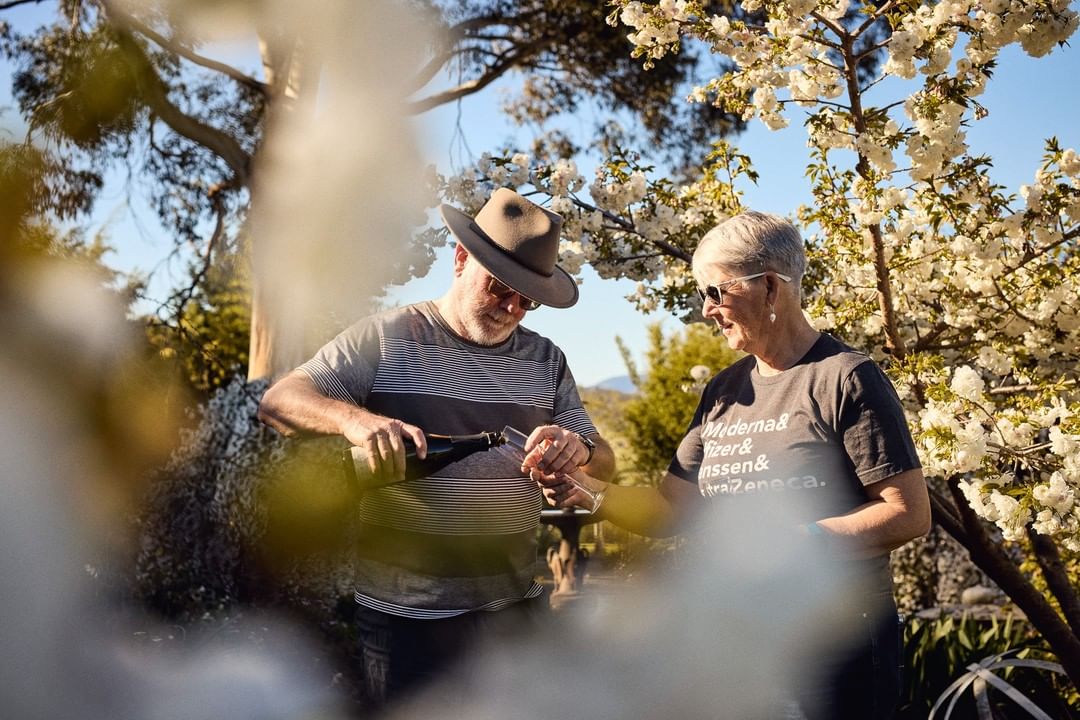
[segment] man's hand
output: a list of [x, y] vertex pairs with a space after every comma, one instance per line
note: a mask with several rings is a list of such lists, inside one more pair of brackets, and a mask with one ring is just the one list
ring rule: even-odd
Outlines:
[[521, 467], [522, 471], [531, 473], [534, 469], [553, 480], [555, 476], [572, 474], [589, 461], [590, 451], [577, 434], [555, 425], [544, 425], [536, 428], [529, 436], [525, 445], [526, 456]]
[[295, 369], [268, 389], [261, 400], [258, 415], [261, 420], [288, 437], [308, 434], [329, 435], [342, 435], [366, 454], [367, 468], [377, 483], [382, 484], [404, 479], [405, 456], [404, 437], [411, 439], [417, 449], [417, 456], [422, 459], [426, 456], [426, 442], [423, 432], [419, 427], [373, 413], [355, 404], [325, 396], [305, 372]]
[[426, 439], [423, 432], [419, 427], [394, 419], [361, 410], [342, 425], [342, 433], [349, 442], [363, 449], [367, 459], [368, 468], [373, 478], [380, 484], [403, 480], [405, 476], [405, 447], [404, 438], [409, 438], [416, 447], [416, 456], [422, 460], [426, 455]]

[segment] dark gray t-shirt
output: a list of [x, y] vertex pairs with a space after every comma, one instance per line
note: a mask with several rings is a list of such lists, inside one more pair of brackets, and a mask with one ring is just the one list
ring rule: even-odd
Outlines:
[[[743, 358], [714, 377], [706, 388], [687, 433], [669, 467], [671, 474], [698, 485], [701, 494], [718, 502], [758, 505], [749, 498], [765, 501], [771, 496], [789, 500], [804, 523], [847, 512], [868, 501], [865, 486], [921, 466], [896, 393], [887, 377], [870, 358], [824, 333], [796, 365], [772, 377], [759, 374], [754, 356]], [[888, 562], [884, 556], [871, 563], [879, 568]]]
[[[441, 618], [479, 609], [495, 609], [542, 592], [533, 579], [536, 531], [542, 499], [536, 484], [520, 472], [519, 465], [496, 452], [481, 452], [449, 466], [430, 477], [366, 492], [359, 506], [363, 532], [357, 550], [357, 601], [375, 609], [408, 617]], [[597, 432], [585, 411], [563, 354], [551, 341], [521, 326], [500, 346], [480, 346], [453, 334], [431, 301], [373, 315], [348, 328], [301, 367], [324, 394], [415, 425], [430, 433], [455, 435], [500, 430], [507, 424], [527, 433], [539, 425], [554, 424], [589, 436]]]

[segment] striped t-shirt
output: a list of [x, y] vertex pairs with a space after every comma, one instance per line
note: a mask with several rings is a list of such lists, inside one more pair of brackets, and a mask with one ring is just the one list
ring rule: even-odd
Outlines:
[[[494, 610], [542, 592], [533, 580], [536, 530], [543, 498], [534, 482], [521, 474], [518, 465], [497, 452], [478, 452], [428, 477], [367, 492], [358, 505], [362, 526], [357, 552], [357, 601], [367, 607], [411, 618], [443, 618], [474, 610]], [[432, 302], [426, 302], [376, 314], [348, 328], [300, 367], [326, 395], [417, 426], [429, 433], [453, 435], [500, 430], [508, 424], [527, 434], [539, 425], [554, 424], [589, 436], [597, 432], [584, 409], [563, 353], [549, 340], [519, 325], [508, 340], [496, 346], [482, 346], [464, 340], [451, 331]]]

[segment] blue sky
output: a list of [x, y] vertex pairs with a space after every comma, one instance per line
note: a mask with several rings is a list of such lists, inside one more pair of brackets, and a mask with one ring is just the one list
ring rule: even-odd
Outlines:
[[[968, 130], [968, 141], [973, 153], [993, 156], [992, 178], [1013, 191], [1032, 180], [1041, 159], [1045, 139], [1056, 135], [1064, 147], [1080, 148], [1080, 52], [1074, 47], [1058, 48], [1047, 57], [1035, 60], [1014, 46], [1005, 51], [985, 93], [978, 99], [990, 113]], [[639, 359], [646, 348], [646, 323], [663, 321], [666, 333], [677, 329], [681, 324], [664, 314], [641, 315], [625, 297], [634, 288], [634, 282], [601, 280], [586, 267], [578, 305], [568, 310], [540, 309], [526, 318], [525, 325], [554, 339], [564, 350], [579, 384], [591, 385], [626, 372], [614, 340], [619, 335]], [[790, 127], [774, 133], [755, 120], [746, 132], [731, 141], [750, 156], [760, 175], [758, 183], [742, 185], [746, 207], [791, 216], [799, 205], [810, 201], [809, 185], [804, 173], [807, 154], [801, 116], [792, 112]], [[456, 107], [442, 108], [427, 115], [430, 156], [446, 159], [455, 145], [451, 130], [459, 121], [470, 147], [476, 154], [497, 144], [514, 132], [499, 116], [497, 93], [487, 92]], [[391, 295], [405, 303], [439, 294], [451, 276], [449, 262], [444, 255], [426, 278], [416, 280]], [[583, 131], [591, 126], [585, 117], [578, 123]]]
[[[990, 114], [969, 129], [968, 140], [973, 152], [990, 154], [994, 159], [993, 178], [1013, 191], [1031, 180], [1039, 164], [1045, 138], [1056, 135], [1064, 146], [1080, 149], [1080, 98], [1076, 78], [1080, 76], [1080, 51], [1066, 46], [1037, 61], [1013, 47], [1005, 52], [981, 102]], [[646, 346], [646, 323], [663, 321], [668, 333], [680, 325], [662, 314], [643, 316], [623, 297], [634, 288], [630, 281], [601, 281], [588, 267], [582, 273], [581, 300], [574, 308], [563, 310], [544, 308], [529, 314], [524, 324], [556, 341], [563, 348], [580, 385], [591, 385], [626, 372], [614, 340], [620, 336], [639, 360]], [[742, 186], [747, 207], [788, 215], [810, 198], [804, 170], [806, 156], [805, 135], [799, 114], [791, 114], [791, 127], [774, 133], [757, 123], [733, 141], [741, 151], [750, 155], [760, 175], [759, 184]], [[167, 282], [170, 271], [179, 278], [184, 266], [166, 261], [173, 244], [121, 175], [111, 180], [95, 208], [90, 231], [105, 230], [117, 252], [108, 260], [120, 268], [153, 271], [160, 284]], [[463, 143], [475, 154], [492, 149], [517, 133], [498, 113], [501, 87], [497, 84], [457, 105], [438, 108], [420, 119], [427, 157], [445, 172], [467, 158]], [[408, 302], [440, 296], [451, 280], [449, 253], [445, 248], [429, 274], [391, 292], [390, 301]], [[23, 131], [10, 99], [11, 67], [0, 62], [0, 136], [21, 140]], [[34, 5], [2, 15], [16, 26], [42, 16], [49, 9]], [[592, 127], [593, 117], [586, 111], [566, 122], [584, 133]], [[238, 49], [231, 60], [247, 55], [246, 49]], [[239, 62], [254, 71], [255, 60]], [[455, 136], [455, 126], [460, 126], [463, 137]]]

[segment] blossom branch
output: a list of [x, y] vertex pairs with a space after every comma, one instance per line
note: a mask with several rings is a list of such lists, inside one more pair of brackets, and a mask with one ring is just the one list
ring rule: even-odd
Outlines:
[[843, 27], [827, 18], [815, 9], [810, 15], [840, 38], [842, 43], [846, 39], [850, 39], [850, 37]]
[[931, 509], [934, 521], [944, 529], [951, 536], [966, 546], [967, 540], [966, 532], [960, 519], [953, 510], [950, 503], [939, 490], [933, 487], [928, 487], [928, 492], [931, 503]]
[[913, 352], [921, 352], [926, 350], [932, 346], [933, 342], [950, 328], [949, 324], [939, 320], [930, 330], [927, 334], [917, 340], [912, 349]]
[[1066, 233], [1063, 233], [1061, 238], [1054, 242], [1038, 248], [1033, 248], [1026, 251], [1024, 257], [1019, 264], [1005, 271], [1005, 275], [1011, 274], [1021, 269], [1036, 259], [1043, 256], [1056, 249], [1062, 245], [1080, 237], [1080, 226]]
[[[836, 102], [823, 100], [816, 98], [799, 98], [793, 97], [788, 99], [778, 99], [777, 102], [780, 105], [786, 105], [794, 103], [807, 102], [813, 102], [825, 106], [829, 106], [844, 110], [849, 110], [848, 106]], [[847, 134], [854, 135], [854, 133], [845, 133]]]
[[572, 196], [572, 201], [581, 208], [590, 211], [599, 211], [607, 219], [615, 223], [625, 231], [632, 232], [660, 249], [664, 254], [689, 264], [692, 262], [692, 254], [666, 241], [659, 239], [651, 240], [637, 231], [633, 223], [605, 210], [598, 208]]
[[797, 36], [808, 42], [838, 51], [842, 49], [840, 44], [837, 42], [831, 41], [823, 37], [806, 34], [800, 34]]
[[1020, 448], [1012, 448], [1005, 445], [992, 442], [988, 442], [987, 446], [995, 450], [1001, 455], [1006, 455], [1012, 458], [1020, 460], [1029, 465], [1033, 464], [1033, 461], [1038, 460], [1036, 454], [1051, 448], [1051, 443], [1038, 443]]
[[[896, 0], [888, 0], [885, 4], [880, 7], [875, 9], [865, 21], [853, 32], [856, 37], [863, 35], [872, 26], [894, 8], [897, 4]], [[879, 44], [879, 48], [887, 44], [887, 40], [883, 43]]]
[[642, 260], [650, 259], [658, 257], [663, 257], [665, 253], [644, 253], [646, 254], [631, 255], [612, 259], [607, 262], [619, 264]]
[[971, 347], [977, 344], [976, 339], [952, 339], [954, 340], [938, 343], [929, 343], [922, 345], [921, 350], [926, 351], [932, 351], [939, 352], [949, 350], [957, 350]]
[[[989, 389], [988, 393], [992, 395], [1007, 395], [1028, 392], [1038, 392], [1046, 389], [1044, 385], [1035, 384], [1029, 383], [1030, 384], [1013, 385]], [[1063, 381], [1062, 385], [1069, 386], [1076, 386], [1078, 381], [1072, 379]]]
[[1034, 324], [1034, 321], [1017, 308], [1010, 298], [1005, 293], [996, 279], [993, 282], [998, 298], [1002, 300], [1013, 314], [1027, 322]]
[[974, 400], [965, 400], [984, 414], [988, 420], [990, 424], [998, 434], [1002, 442], [1002, 447], [1004, 447], [1007, 442], [1001, 429], [997, 425], [996, 419], [993, 414], [982, 404]]
[[[872, 237], [873, 261], [877, 283], [878, 302], [881, 309], [887, 348], [895, 358], [902, 359], [906, 354], [905, 343], [899, 331], [892, 294], [889, 269], [886, 260], [884, 243], [880, 223], [873, 223], [869, 228]], [[844, 72], [853, 124], [860, 135], [868, 129], [861, 102], [862, 98], [858, 82], [858, 69], [853, 57], [854, 38], [845, 34], [842, 38], [845, 63]], [[859, 151], [856, 170], [862, 178], [872, 180], [868, 158], [863, 153]]]

